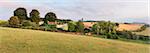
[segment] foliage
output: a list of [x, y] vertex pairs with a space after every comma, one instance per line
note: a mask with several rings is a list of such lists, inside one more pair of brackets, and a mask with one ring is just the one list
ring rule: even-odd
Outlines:
[[117, 28], [116, 24], [109, 21], [110, 22], [101, 21], [97, 23], [98, 24], [93, 25], [92, 30], [94, 34], [95, 32], [98, 36], [100, 33], [102, 35], [106, 35], [108, 39], [109, 38], [115, 38], [116, 40], [117, 36], [116, 31], [116, 26]]
[[83, 33], [84, 31], [84, 24], [81, 22], [77, 22], [76, 27], [76, 32], [80, 32]]
[[32, 22], [27, 20], [24, 20], [22, 24], [22, 26], [26, 27], [27, 26], [32, 26]]
[[9, 21], [10, 26], [13, 27], [19, 27], [20, 21], [18, 17], [16, 16], [12, 16]]
[[140, 40], [149, 41], [150, 40], [150, 36], [139, 35], [135, 34], [130, 31], [118, 31], [117, 34], [118, 34], [120, 38], [131, 39], [136, 40]]
[[47, 23], [47, 21], [53, 22], [56, 21], [57, 17], [55, 13], [51, 12], [50, 12], [46, 14], [44, 19], [44, 23], [48, 24]]
[[57, 23], [58, 22], [61, 24], [68, 23], [73, 20], [67, 19], [57, 19]]
[[91, 30], [87, 28], [85, 28], [84, 31], [84, 33], [88, 33], [92, 31]]
[[45, 24], [44, 28], [46, 32], [47, 31], [56, 31], [57, 30], [56, 25]]
[[20, 24], [23, 20], [27, 20], [28, 19], [27, 14], [27, 12], [25, 8], [17, 8], [14, 12], [14, 16], [18, 16], [18, 17], [20, 21]]
[[77, 31], [76, 30], [76, 24], [70, 22], [69, 24], [68, 22], [68, 31], [73, 32]]
[[23, 20], [22, 25], [21, 29], [22, 28], [27, 29], [36, 29], [40, 26], [34, 22], [32, 22], [29, 20]]
[[131, 31], [117, 31], [117, 33], [121, 39], [122, 38], [131, 39], [133, 35]]
[[40, 14], [38, 10], [34, 9], [30, 12], [30, 18], [32, 22], [36, 22], [36, 24], [38, 24], [40, 20], [40, 18], [39, 14]]
[[4, 26], [8, 25], [8, 21], [6, 21], [0, 20], [0, 26]]

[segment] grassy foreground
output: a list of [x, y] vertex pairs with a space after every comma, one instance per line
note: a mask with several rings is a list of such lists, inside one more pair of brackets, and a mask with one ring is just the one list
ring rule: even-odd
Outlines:
[[133, 43], [127, 42], [118, 41], [114, 40], [104, 39], [93, 37], [83, 36], [67, 34], [62, 33], [50, 32], [38, 31], [34, 30], [20, 29], [6, 28], [0, 27], [0, 53], [148, 53], [150, 52], [149, 49], [150, 49], [149, 47], [150, 45], [142, 44]]

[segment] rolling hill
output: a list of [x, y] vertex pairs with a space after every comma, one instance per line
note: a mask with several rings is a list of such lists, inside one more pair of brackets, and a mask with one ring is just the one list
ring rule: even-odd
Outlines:
[[146, 28], [144, 31], [138, 32], [133, 32], [139, 35], [150, 36], [150, 27]]
[[74, 35], [62, 33], [52, 32], [38, 31], [34, 30], [20, 29], [8, 28], [0, 27], [0, 52], [3, 53], [149, 53], [149, 47], [150, 45], [142, 44], [127, 42], [119, 41], [115, 40], [105, 39], [93, 37], [84, 36], [80, 35]]
[[134, 31], [139, 29], [144, 25], [142, 24], [119, 24], [119, 28], [118, 26], [117, 30], [121, 31], [125, 30], [130, 31]]

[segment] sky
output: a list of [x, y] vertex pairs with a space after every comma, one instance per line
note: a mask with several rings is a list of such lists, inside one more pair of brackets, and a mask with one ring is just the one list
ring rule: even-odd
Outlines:
[[12, 15], [13, 17], [13, 11], [19, 7], [23, 7], [27, 9], [28, 14], [30, 13], [32, 9], [36, 9], [40, 12], [40, 16], [43, 17], [44, 17], [46, 13], [51, 12], [57, 13], [56, 14], [59, 19], [66, 19], [79, 20], [83, 18], [85, 20], [103, 20], [115, 22], [134, 22], [149, 23], [150, 15], [149, 16], [150, 8], [149, 10], [150, 5], [150, 1], [148, 0], [0, 0], [0, 20], [8, 20]]

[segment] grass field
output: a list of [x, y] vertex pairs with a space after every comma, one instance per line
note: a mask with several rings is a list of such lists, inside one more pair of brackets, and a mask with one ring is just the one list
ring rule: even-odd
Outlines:
[[67, 34], [63, 33], [51, 32], [38, 31], [34, 30], [20, 29], [6, 28], [0, 27], [0, 53], [148, 53], [150, 52], [149, 49], [150, 49], [149, 47], [150, 45], [142, 44], [133, 43], [129, 42], [118, 41], [114, 40], [104, 39], [93, 37], [84, 36], [76, 35]]
[[2, 22], [6, 22], [8, 21], [0, 20], [0, 24]]

